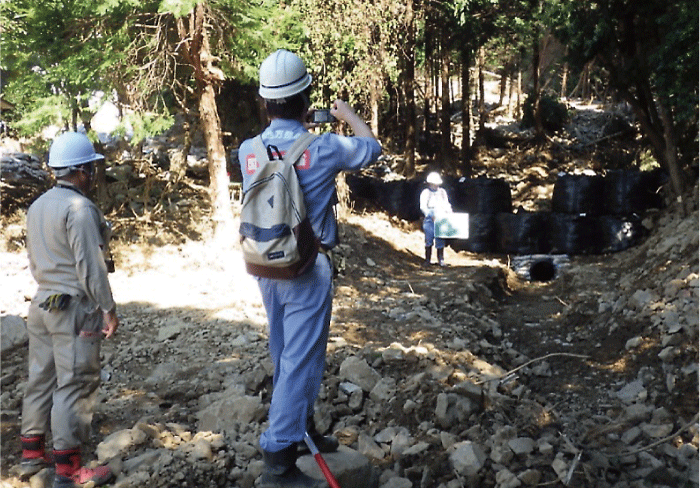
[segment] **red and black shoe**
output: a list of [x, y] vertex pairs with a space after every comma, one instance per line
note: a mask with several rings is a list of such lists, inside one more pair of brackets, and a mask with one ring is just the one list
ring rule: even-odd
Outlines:
[[114, 474], [109, 467], [105, 465], [94, 468], [88, 468], [81, 465], [81, 457], [80, 448], [60, 451], [54, 450], [56, 469], [53, 488], [79, 488], [89, 483], [93, 486], [101, 486], [109, 482], [114, 478]]
[[35, 436], [21, 436], [20, 440], [22, 448], [22, 459], [19, 465], [14, 468], [16, 475], [23, 481], [27, 480], [44, 469], [51, 466], [52, 460], [45, 452], [45, 435], [37, 435]]

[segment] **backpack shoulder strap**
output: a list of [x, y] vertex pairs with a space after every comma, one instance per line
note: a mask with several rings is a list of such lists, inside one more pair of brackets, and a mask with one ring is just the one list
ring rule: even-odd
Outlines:
[[285, 155], [285, 160], [292, 162], [292, 164], [295, 164], [306, 150], [313, 140], [317, 137], [315, 134], [308, 132], [304, 132], [296, 140], [288, 150]]
[[253, 146], [252, 148], [257, 160], [259, 161], [268, 162], [270, 161], [267, 154], [267, 150], [262, 139], [261, 135], [256, 136], [252, 142]]
[[[284, 160], [286, 161], [290, 161], [295, 164], [314, 139], [318, 136], [309, 132], [305, 132], [298, 137], [286, 153]], [[252, 149], [258, 161], [270, 162], [267, 149], [260, 134], [251, 141], [253, 145]]]

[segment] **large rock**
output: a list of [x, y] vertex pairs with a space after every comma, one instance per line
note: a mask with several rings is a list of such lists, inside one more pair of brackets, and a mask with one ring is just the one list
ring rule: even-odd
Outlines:
[[370, 392], [382, 378], [364, 359], [353, 356], [343, 361], [340, 367], [340, 377], [359, 386], [366, 392]]
[[147, 433], [136, 427], [131, 429], [126, 429], [115, 432], [106, 437], [97, 447], [96, 451], [99, 462], [104, 462], [124, 453], [134, 446], [141, 444], [147, 439]]
[[451, 465], [456, 472], [467, 477], [473, 477], [481, 470], [486, 460], [486, 455], [480, 446], [470, 441], [465, 441], [454, 445], [453, 450], [449, 457]]
[[243, 425], [247, 425], [253, 422], [260, 422], [264, 420], [267, 410], [259, 397], [246, 395], [242, 394], [242, 389], [237, 387], [227, 389], [221, 398], [199, 412], [196, 416], [199, 418], [198, 429], [202, 431], [224, 432], [226, 431], [235, 432], [239, 424]]
[[[345, 446], [341, 445], [337, 452], [322, 454], [322, 458], [328, 466], [330, 471], [343, 488], [377, 488], [379, 485], [379, 474], [375, 471], [367, 458], [358, 452]], [[315, 458], [309, 455], [300, 457], [297, 461], [297, 465], [301, 471], [313, 478], [323, 480], [325, 478]]]
[[0, 317], [0, 323], [1, 353], [5, 353], [25, 344], [28, 342], [28, 335], [25, 322], [21, 317], [14, 315], [8, 315]]

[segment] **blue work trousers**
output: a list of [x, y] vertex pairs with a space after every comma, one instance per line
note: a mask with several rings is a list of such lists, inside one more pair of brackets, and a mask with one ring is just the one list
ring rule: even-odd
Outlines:
[[425, 217], [423, 223], [423, 228], [425, 236], [425, 247], [432, 247], [434, 241], [436, 249], [441, 249], [445, 247], [445, 241], [443, 238], [439, 238], [435, 237], [435, 226], [433, 218], [429, 217]]
[[261, 435], [260, 444], [262, 449], [269, 452], [276, 452], [302, 440], [306, 429], [307, 418], [313, 415], [313, 408], [320, 389], [325, 367], [325, 359], [332, 307], [332, 270], [329, 258], [320, 253], [313, 268], [297, 279], [281, 280], [262, 278], [258, 280], [268, 319], [270, 352], [274, 366], [273, 392], [269, 413], [269, 428]]

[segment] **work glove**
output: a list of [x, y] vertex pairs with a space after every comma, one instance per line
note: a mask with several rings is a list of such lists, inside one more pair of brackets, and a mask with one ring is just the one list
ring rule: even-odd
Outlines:
[[50, 312], [61, 311], [66, 310], [70, 302], [71, 296], [67, 294], [55, 294], [48, 297], [45, 301], [38, 305], [42, 309]]

